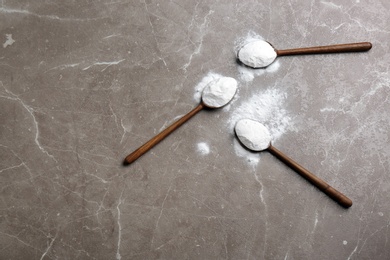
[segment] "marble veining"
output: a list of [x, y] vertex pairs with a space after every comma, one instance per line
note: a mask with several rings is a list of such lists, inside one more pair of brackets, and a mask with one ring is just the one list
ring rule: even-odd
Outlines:
[[[104, 0], [100, 1], [16, 1], [2, 0], [0, 4], [0, 88], [0, 259], [332, 259], [389, 259], [390, 208], [387, 197], [390, 191], [389, 170], [390, 53], [390, 5], [385, 1], [213, 1]], [[353, 200], [353, 206], [347, 210], [339, 206], [267, 152], [252, 153], [242, 148], [235, 138], [233, 128], [236, 121], [249, 115], [261, 120], [270, 130], [277, 147]], [[133, 164], [124, 168], [122, 164], [124, 157], [197, 105], [204, 78], [217, 74], [236, 78], [240, 84], [237, 95], [226, 108], [202, 111]], [[367, 53], [280, 57], [269, 68], [254, 70], [242, 66], [236, 59], [237, 47], [248, 37], [262, 37], [279, 49], [364, 41], [371, 41], [374, 47]]]

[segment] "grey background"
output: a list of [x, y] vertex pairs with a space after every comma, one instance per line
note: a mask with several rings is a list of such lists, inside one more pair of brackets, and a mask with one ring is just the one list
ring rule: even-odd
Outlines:
[[[388, 1], [190, 1], [2, 1], [0, 8], [0, 38], [3, 45], [11, 33], [14, 44], [0, 47], [0, 198], [0, 259], [386, 259], [390, 259], [389, 232], [390, 219], [389, 192], [389, 78], [390, 5]], [[232, 128], [232, 116], [255, 95], [268, 91], [283, 98], [263, 120], [272, 130], [281, 129], [273, 144], [352, 199], [355, 204], [349, 209], [342, 208], [267, 152], [252, 155], [244, 151], [239, 152]], [[235, 46], [249, 34], [258, 34], [280, 49], [352, 42], [371, 41], [374, 48], [366, 53], [286, 57], [278, 58], [275, 71], [258, 72], [251, 81], [242, 79], [243, 68], [235, 61]], [[196, 87], [209, 72], [236, 78], [239, 82], [239, 94], [227, 108], [201, 112], [152, 150], [128, 167], [121, 166], [124, 157], [172, 122], [196, 106]], [[199, 151], [198, 143], [205, 143], [210, 150], [208, 155]], [[280, 128], [280, 110], [288, 121]], [[258, 162], [247, 162], [256, 157]]]

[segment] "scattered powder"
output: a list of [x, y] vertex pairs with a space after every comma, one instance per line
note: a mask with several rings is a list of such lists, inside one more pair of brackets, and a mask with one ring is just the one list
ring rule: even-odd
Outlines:
[[256, 121], [248, 119], [243, 119], [238, 121], [235, 127], [235, 131], [237, 136], [241, 143], [249, 149], [255, 151], [260, 151], [264, 150], [268, 148], [271, 142], [271, 136], [267, 128], [262, 124]]
[[260, 157], [258, 153], [256, 153], [250, 152], [243, 147], [236, 138], [234, 139], [233, 140], [233, 145], [236, 155], [238, 156], [246, 159], [248, 163], [249, 164], [254, 167], [259, 163], [260, 159]]
[[244, 66], [240, 66], [238, 67], [239, 77], [240, 80], [245, 82], [249, 82], [253, 81], [254, 78], [265, 74], [266, 73], [273, 73], [279, 70], [280, 65], [279, 61], [275, 61], [269, 66], [264, 69], [255, 69]]
[[246, 45], [251, 42], [257, 41], [260, 40], [264, 40], [264, 38], [256, 33], [250, 30], [246, 36], [235, 41], [234, 48], [235, 53], [237, 54], [239, 51], [241, 49]]
[[276, 58], [277, 54], [275, 50], [268, 42], [261, 40], [257, 40], [249, 43], [245, 45], [239, 50], [237, 55], [239, 60], [244, 64], [253, 68], [260, 68], [265, 67], [271, 64]]
[[255, 77], [263, 75], [265, 72], [265, 70], [257, 70], [250, 68], [242, 66], [239, 66], [238, 69], [239, 74], [239, 78], [241, 81], [248, 82], [252, 82]]
[[210, 82], [205, 88], [202, 93], [202, 99], [203, 103], [209, 107], [213, 108], [217, 108], [221, 107], [225, 105], [231, 101], [235, 94], [237, 90], [237, 82], [234, 78], [228, 77], [220, 77]]
[[210, 153], [210, 149], [207, 143], [203, 142], [201, 142], [197, 144], [197, 148], [198, 152], [199, 152], [203, 155], [206, 155]]
[[266, 68], [266, 72], [273, 73], [277, 71], [278, 71], [278, 70], [280, 66], [280, 65], [279, 61], [275, 61]]
[[235, 108], [231, 113], [228, 122], [229, 129], [234, 129], [235, 124], [241, 119], [251, 119], [263, 123], [269, 130], [274, 140], [278, 139], [290, 126], [291, 118], [283, 107], [283, 104], [287, 97], [286, 93], [278, 89], [268, 89], [255, 92], [253, 96], [240, 105]]
[[[283, 107], [283, 104], [287, 97], [285, 93], [278, 89], [265, 89], [257, 92], [251, 97], [240, 105], [235, 107], [230, 113], [230, 116], [228, 120], [228, 128], [233, 130], [237, 122], [242, 119], [251, 119], [259, 122], [265, 125], [268, 129], [274, 141], [284, 134], [287, 130], [292, 128], [291, 118]], [[240, 145], [234, 145], [235, 151], [238, 156], [248, 158], [252, 158], [253, 153], [245, 149]], [[258, 161], [249, 160], [252, 165], [258, 163]], [[260, 155], [256, 154], [254, 155], [258, 156]]]
[[8, 46], [11, 46], [14, 42], [15, 44], [15, 40], [12, 39], [12, 34], [6, 34], [6, 40], [4, 44], [3, 45], [4, 49], [5, 48]]

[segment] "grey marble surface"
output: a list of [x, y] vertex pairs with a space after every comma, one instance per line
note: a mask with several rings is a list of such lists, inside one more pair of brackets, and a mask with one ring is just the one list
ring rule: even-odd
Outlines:
[[[52, 1], [2, 0], [0, 8], [0, 182], [1, 187], [0, 214], [0, 259], [390, 259], [389, 155], [390, 39], [390, 5], [387, 0], [369, 1], [358, 0], [328, 1], [109, 1]], [[237, 119], [253, 117], [267, 125], [274, 136], [274, 145], [352, 199], [354, 203], [350, 209], [344, 209], [267, 152], [251, 153], [242, 149], [234, 136], [233, 127]], [[121, 165], [124, 157], [198, 104], [196, 97], [204, 79], [212, 73], [233, 77], [239, 81], [239, 91], [233, 102], [223, 109], [203, 111], [127, 168]], [[244, 39], [261, 36], [280, 49], [352, 42], [370, 41], [374, 45], [370, 52], [328, 55], [281, 57], [267, 70], [250, 70], [236, 63], [235, 49]]]

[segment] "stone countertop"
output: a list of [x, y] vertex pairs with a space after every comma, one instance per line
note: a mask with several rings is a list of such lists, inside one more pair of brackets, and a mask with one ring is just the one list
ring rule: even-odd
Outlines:
[[[13, 1], [3, 0], [0, 7], [0, 112], [0, 182], [1, 186], [0, 239], [0, 259], [390, 259], [389, 229], [390, 225], [389, 131], [390, 63], [390, 4], [386, 1], [209, 1]], [[275, 146], [353, 200], [352, 208], [344, 209], [267, 152], [252, 153], [242, 148], [234, 136], [233, 128], [236, 121], [246, 116], [261, 121], [271, 130]], [[206, 79], [216, 74], [233, 77], [239, 82], [239, 89], [236, 98], [226, 108], [202, 111], [146, 154], [127, 167], [122, 166], [124, 157], [197, 105], [199, 93]], [[262, 37], [279, 49], [366, 41], [373, 42], [370, 52], [358, 53], [280, 57], [270, 68], [254, 70], [243, 67], [235, 58], [237, 47], [250, 37]]]

